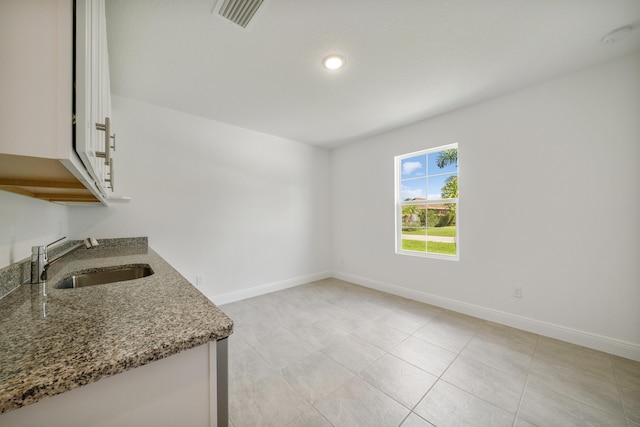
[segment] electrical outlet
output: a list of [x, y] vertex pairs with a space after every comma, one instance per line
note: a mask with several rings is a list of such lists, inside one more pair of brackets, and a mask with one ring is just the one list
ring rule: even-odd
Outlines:
[[196, 276], [196, 286], [202, 286], [203, 282], [203, 276]]
[[520, 287], [514, 287], [513, 290], [512, 296], [516, 298], [522, 298], [522, 288]]

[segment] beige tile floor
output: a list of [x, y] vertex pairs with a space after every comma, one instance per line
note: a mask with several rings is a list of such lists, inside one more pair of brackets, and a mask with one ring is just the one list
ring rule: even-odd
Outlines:
[[444, 426], [563, 426], [611, 426], [640, 427], [640, 363], [507, 327], [333, 279], [328, 279], [221, 306], [235, 322], [234, 334], [229, 339], [229, 400], [231, 424], [235, 427], [252, 426], [401, 426], [405, 427]]

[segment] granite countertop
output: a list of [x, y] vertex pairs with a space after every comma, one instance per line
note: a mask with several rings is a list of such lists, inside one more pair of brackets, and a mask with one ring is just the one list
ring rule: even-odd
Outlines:
[[[5, 412], [139, 366], [205, 343], [227, 337], [232, 333], [233, 322], [161, 257], [147, 246], [146, 238], [100, 240], [100, 246], [89, 250], [82, 248], [64, 257], [50, 268], [46, 296], [41, 295], [40, 285], [23, 284], [0, 300], [0, 413]], [[155, 273], [150, 276], [129, 281], [72, 289], [54, 289], [54, 285], [74, 272], [127, 264], [149, 264]]]

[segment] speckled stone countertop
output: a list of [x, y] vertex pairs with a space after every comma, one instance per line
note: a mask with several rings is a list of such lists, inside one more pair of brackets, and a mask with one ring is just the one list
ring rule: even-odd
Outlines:
[[[42, 296], [40, 285], [23, 284], [0, 300], [0, 413], [5, 412], [139, 366], [205, 343], [227, 337], [232, 333], [233, 322], [220, 310], [164, 260], [146, 245], [146, 238], [131, 239], [114, 239], [118, 244], [109, 244], [109, 240], [100, 240], [100, 247], [87, 250], [81, 247], [50, 267], [46, 296]], [[54, 289], [57, 283], [74, 272], [128, 264], [149, 264], [154, 271], [153, 275], [140, 279], [74, 289]]]

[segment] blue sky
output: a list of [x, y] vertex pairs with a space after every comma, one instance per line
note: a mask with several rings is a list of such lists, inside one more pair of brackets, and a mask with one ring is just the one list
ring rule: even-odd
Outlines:
[[443, 169], [438, 168], [436, 162], [439, 152], [432, 152], [427, 155], [423, 154], [406, 158], [401, 160], [401, 200], [417, 198], [425, 198], [432, 200], [441, 198], [441, 189], [449, 176], [457, 174], [457, 165], [448, 165]]

